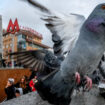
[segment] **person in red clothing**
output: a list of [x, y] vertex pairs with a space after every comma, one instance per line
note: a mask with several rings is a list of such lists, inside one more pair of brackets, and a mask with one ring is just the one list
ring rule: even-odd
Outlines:
[[29, 82], [29, 87], [30, 85], [31, 89], [33, 92], [36, 91], [35, 87], [35, 83], [37, 83], [37, 76], [33, 76], [35, 77]]

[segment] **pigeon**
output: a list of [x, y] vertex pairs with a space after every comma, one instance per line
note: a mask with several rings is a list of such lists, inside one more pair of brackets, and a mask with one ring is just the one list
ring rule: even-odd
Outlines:
[[48, 22], [47, 23], [46, 25], [48, 28], [52, 33], [52, 39], [54, 43], [53, 50], [54, 48], [54, 53], [56, 56], [60, 56], [66, 52], [67, 52], [67, 55], [58, 68], [55, 68], [54, 72], [52, 71], [43, 79], [39, 79], [37, 84], [35, 86], [38, 92], [43, 99], [48, 101], [50, 103], [56, 105], [69, 105], [72, 97], [71, 97], [76, 85], [80, 84], [81, 80], [85, 79], [86, 81], [86, 88], [92, 89], [92, 78], [91, 80], [90, 76], [92, 73], [97, 67], [102, 57], [105, 50], [105, 13], [105, 4], [101, 4], [97, 6], [96, 7], [87, 19], [85, 20], [83, 16], [77, 14], [63, 15], [58, 13], [52, 12], [48, 9], [35, 1], [33, 2], [32, 0], [28, 0], [29, 4], [30, 3], [42, 11], [48, 14], [47, 18], [42, 19]]

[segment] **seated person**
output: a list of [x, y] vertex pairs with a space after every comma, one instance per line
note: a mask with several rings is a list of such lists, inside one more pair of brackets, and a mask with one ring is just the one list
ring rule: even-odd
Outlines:
[[25, 94], [29, 92], [30, 91], [29, 88], [28, 81], [26, 76], [23, 76], [17, 84], [15, 84], [15, 87], [18, 88], [22, 88], [23, 92], [23, 94]]
[[7, 96], [7, 100], [9, 100], [16, 97], [15, 94], [14, 79], [13, 78], [9, 78], [7, 82], [7, 84], [5, 88], [5, 92]]

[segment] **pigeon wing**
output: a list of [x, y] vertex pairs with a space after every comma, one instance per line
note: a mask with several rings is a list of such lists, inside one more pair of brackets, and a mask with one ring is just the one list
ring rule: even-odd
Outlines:
[[67, 52], [71, 51], [75, 44], [77, 40], [79, 35], [80, 29], [85, 20], [85, 17], [81, 15], [77, 14], [71, 14], [67, 15], [56, 12], [54, 12], [48, 9], [42, 5], [35, 1], [29, 0], [27, 0], [28, 2], [38, 9], [43, 12], [44, 15], [43, 16], [41, 19], [42, 19], [48, 23], [45, 24], [47, 28], [51, 31], [52, 35], [52, 40], [54, 43], [53, 47], [54, 51], [55, 54], [57, 55], [61, 55]]
[[14, 58], [12, 59], [16, 59], [18, 64], [22, 63], [21, 64], [25, 67], [30, 68], [33, 70], [38, 71], [36, 70], [41, 71], [42, 70], [43, 72], [45, 61], [44, 63], [44, 58], [46, 54], [43, 50], [34, 50], [30, 51], [24, 51], [12, 53], [8, 54]]
[[60, 65], [60, 61], [51, 51], [45, 50], [33, 50], [29, 51], [24, 51], [12, 53], [8, 54], [14, 58], [12, 59], [16, 59], [18, 64], [22, 64], [23, 66], [27, 68], [31, 68], [32, 70], [40, 72], [45, 71], [45, 67], [46, 67], [52, 70], [53, 69], [57, 69]]
[[46, 19], [42, 19], [45, 20], [49, 23], [46, 24], [47, 28], [51, 31], [52, 35], [52, 39], [54, 43], [53, 50], [54, 48], [54, 52], [56, 55], [65, 54], [63, 53], [71, 51], [73, 47], [74, 47], [79, 35], [79, 33], [82, 23], [83, 25], [84, 20], [85, 20], [83, 16], [74, 14], [69, 14], [71, 15], [63, 15], [58, 17], [56, 16], [52, 17], [54, 16], [50, 16]]

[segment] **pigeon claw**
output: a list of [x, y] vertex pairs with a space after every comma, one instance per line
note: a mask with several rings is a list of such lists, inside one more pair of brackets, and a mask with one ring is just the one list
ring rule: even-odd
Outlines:
[[75, 74], [76, 83], [79, 84], [80, 84], [80, 75], [77, 71]]
[[86, 82], [85, 89], [86, 89], [90, 90], [92, 87], [92, 79], [87, 76], [85, 76]]

